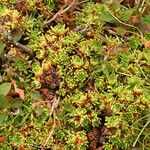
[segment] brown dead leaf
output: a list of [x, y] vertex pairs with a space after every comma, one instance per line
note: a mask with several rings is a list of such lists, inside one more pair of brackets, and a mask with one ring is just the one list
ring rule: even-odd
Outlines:
[[16, 88], [14, 89], [16, 93], [18, 93], [21, 99], [24, 99], [24, 90], [19, 88], [14, 87]]
[[149, 40], [145, 42], [145, 46], [146, 48], [150, 48], [150, 40]]
[[14, 91], [18, 94], [21, 99], [24, 99], [24, 90], [19, 88], [17, 88], [16, 82], [17, 81], [13, 80], [11, 81], [14, 86]]
[[64, 3], [68, 5], [67, 6], [72, 3], [72, 0], [64, 0]]
[[0, 143], [2, 143], [6, 141], [5, 138], [0, 136]]
[[139, 23], [141, 24], [139, 25], [142, 32], [145, 33], [150, 33], [150, 24]]
[[96, 149], [97, 150], [103, 150], [101, 146]]
[[133, 15], [132, 17], [131, 15], [130, 21], [132, 25], [133, 23], [133, 25], [137, 23], [139, 23], [140, 19], [139, 16], [137, 16]]
[[21, 145], [18, 147], [18, 150], [26, 150], [25, 146]]

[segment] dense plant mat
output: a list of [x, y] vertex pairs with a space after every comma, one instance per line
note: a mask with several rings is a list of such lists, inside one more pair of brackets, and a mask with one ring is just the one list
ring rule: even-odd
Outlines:
[[0, 0], [0, 104], [0, 149], [3, 150], [136, 150], [150, 150], [150, 44], [150, 14], [149, 10], [150, 6], [148, 0], [95, 0], [91, 1], [71, 0], [60, 1], [56, 0]]

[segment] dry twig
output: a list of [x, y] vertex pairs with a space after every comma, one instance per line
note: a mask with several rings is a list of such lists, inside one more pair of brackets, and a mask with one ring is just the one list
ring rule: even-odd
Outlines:
[[54, 132], [56, 125], [56, 113], [54, 109], [53, 114], [53, 125], [46, 140], [44, 144], [43, 143], [43, 148], [46, 147], [46, 146], [50, 140]]
[[[45, 22], [44, 21], [43, 28], [47, 26], [53, 21], [60, 15], [67, 11], [75, 4], [76, 0], [73, 0], [71, 4], [67, 7], [66, 6], [68, 5], [66, 4], [64, 5], [61, 10], [56, 13], [51, 19]], [[67, 8], [65, 8], [65, 7], [66, 7]]]
[[130, 24], [125, 23], [120, 20], [113, 14], [111, 12], [107, 7], [105, 7], [107, 12], [113, 17], [121, 24], [125, 26], [127, 26], [135, 29], [139, 32], [141, 37], [143, 38], [144, 37], [143, 34], [138, 27], [136, 27]]
[[54, 97], [53, 103], [51, 109], [51, 111], [50, 116], [58, 106], [60, 98], [61, 97], [56, 97], [58, 98]]
[[120, 29], [126, 31], [124, 32], [133, 33], [131, 34], [135, 35], [140, 38], [142, 43], [145, 43], [146, 41], [144, 37], [137, 33], [132, 31], [127, 30], [122, 28], [116, 27], [108, 27], [108, 26], [104, 28], [108, 29], [112, 29], [115, 30]]
[[11, 43], [14, 47], [18, 48], [22, 51], [26, 52], [29, 56], [33, 58], [34, 56], [34, 52], [32, 51], [33, 50], [24, 45], [18, 42], [15, 42], [11, 41]]
[[55, 110], [58, 106], [58, 105], [60, 98], [61, 97], [54, 97], [53, 103], [51, 108], [50, 117], [52, 113], [53, 115], [53, 125], [46, 140], [44, 144], [43, 143], [43, 148], [46, 147], [46, 146], [50, 140], [54, 132], [56, 125], [56, 114]]

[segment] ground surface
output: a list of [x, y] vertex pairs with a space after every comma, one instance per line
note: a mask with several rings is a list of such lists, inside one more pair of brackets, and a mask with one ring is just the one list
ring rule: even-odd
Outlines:
[[149, 131], [150, 127], [150, 26], [150, 5], [148, 0], [95, 0], [91, 1], [71, 0], [6, 0], [0, 0], [0, 104], [0, 150], [90, 150], [150, 150], [150, 135]]

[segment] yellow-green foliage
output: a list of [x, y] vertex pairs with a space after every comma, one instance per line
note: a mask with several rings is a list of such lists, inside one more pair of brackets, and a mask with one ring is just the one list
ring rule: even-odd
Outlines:
[[[17, 86], [25, 89], [25, 99], [18, 104], [8, 106], [4, 108], [0, 108], [2, 115], [0, 115], [0, 136], [4, 136], [6, 140], [0, 144], [2, 150], [16, 149], [20, 146], [24, 146], [28, 149], [40, 149], [49, 135], [49, 131], [53, 125], [53, 119], [50, 115], [50, 111], [51, 107], [42, 99], [37, 91], [44, 89], [41, 79], [46, 74], [54, 67], [59, 80], [59, 84], [57, 88], [45, 87], [54, 94], [60, 97], [59, 106], [56, 110], [56, 126], [52, 137], [46, 146], [54, 150], [86, 150], [90, 144], [89, 133], [93, 127], [98, 129], [100, 133], [96, 148], [100, 147], [106, 150], [121, 150], [131, 149], [144, 125], [149, 121], [150, 114], [149, 110], [150, 102], [150, 85], [149, 81], [150, 77], [150, 59], [149, 47], [146, 47], [141, 39], [132, 34], [125, 38], [121, 34], [112, 32], [106, 29], [109, 24], [114, 25], [118, 27], [120, 22], [110, 14], [114, 11], [109, 3], [102, 4], [91, 2], [86, 3], [81, 10], [76, 16], [76, 26], [80, 30], [72, 30], [72, 28], [59, 23], [45, 30], [41, 27], [46, 16], [54, 7], [55, 1], [40, 1], [39, 4], [45, 4], [41, 8], [35, 5], [36, 1], [27, 0], [26, 4], [28, 8], [27, 13], [23, 15], [15, 9], [10, 9], [10, 5], [15, 5], [16, 1], [10, 1], [8, 6], [1, 5], [2, 10], [0, 16], [1, 19], [9, 17], [12, 19], [3, 22], [1, 29], [2, 33], [0, 37], [4, 42], [0, 45], [6, 44], [3, 48], [9, 49], [8, 43], [12, 41], [27, 40], [26, 45], [32, 49], [35, 53], [34, 59], [14, 55], [12, 60], [9, 59], [9, 64], [13, 69], [12, 74], [3, 68], [4, 71], [8, 77], [3, 80], [17, 80]], [[118, 8], [117, 16], [121, 21], [128, 22], [130, 17], [135, 10], [127, 8], [127, 12], [123, 16], [123, 12], [125, 8], [121, 8], [116, 2], [113, 7]], [[144, 143], [146, 148], [150, 148], [149, 144], [149, 132], [148, 134], [149, 124], [138, 137], [139, 142]], [[18, 33], [17, 37], [13, 35], [14, 29]], [[138, 33], [136, 27], [133, 32]], [[107, 133], [102, 131], [105, 127]], [[149, 35], [145, 34], [147, 40]], [[121, 23], [122, 31], [124, 28]], [[121, 19], [119, 15], [122, 15]], [[40, 102], [35, 100], [41, 100]]]

